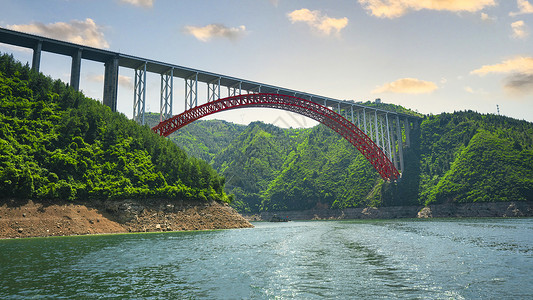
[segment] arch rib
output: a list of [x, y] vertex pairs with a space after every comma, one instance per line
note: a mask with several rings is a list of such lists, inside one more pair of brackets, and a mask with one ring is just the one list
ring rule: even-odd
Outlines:
[[227, 110], [248, 107], [259, 107], [272, 108], [290, 111], [306, 116], [319, 122], [329, 127], [342, 136], [358, 149], [369, 161], [378, 172], [384, 180], [388, 180], [392, 181], [398, 179], [400, 175], [398, 171], [383, 151], [362, 131], [355, 125], [341, 115], [326, 107], [317, 103], [293, 96], [277, 94], [259, 93], [257, 94], [246, 94], [229, 97], [209, 102], [200, 106], [197, 106], [158, 124], [151, 129], [162, 136], [167, 136], [179, 129], [203, 117], [219, 112]]

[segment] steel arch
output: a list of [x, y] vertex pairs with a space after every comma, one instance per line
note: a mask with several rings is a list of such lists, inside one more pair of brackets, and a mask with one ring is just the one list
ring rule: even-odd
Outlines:
[[400, 175], [398, 171], [393, 164], [378, 145], [377, 145], [362, 131], [358, 127], [342, 116], [326, 107], [314, 102], [293, 96], [277, 94], [261, 93], [256, 94], [244, 94], [220, 99], [192, 108], [161, 123], [152, 128], [153, 131], [165, 137], [177, 130], [203, 117], [222, 111], [246, 107], [259, 107], [272, 108], [290, 111], [306, 116], [319, 122], [329, 127], [342, 136], [358, 149], [367, 159], [379, 173], [383, 179], [392, 181], [398, 179]]

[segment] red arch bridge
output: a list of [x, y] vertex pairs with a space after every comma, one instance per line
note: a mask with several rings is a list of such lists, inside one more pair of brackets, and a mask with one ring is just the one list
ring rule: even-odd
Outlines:
[[[72, 57], [70, 84], [74, 89], [79, 89], [82, 59], [103, 63], [104, 67], [103, 103], [113, 111], [117, 111], [117, 100], [119, 67], [135, 70], [135, 78], [133, 108], [133, 119], [144, 125], [146, 94], [146, 72], [156, 73], [161, 75], [160, 106], [161, 123], [152, 129], [164, 136], [194, 121], [208, 115], [225, 110], [249, 107], [260, 107], [281, 109], [298, 113], [313, 119], [329, 127], [349, 141], [372, 163], [383, 179], [392, 181], [400, 178], [400, 172], [404, 171], [403, 148], [410, 146], [410, 129], [418, 125], [420, 118], [400, 113], [363, 105], [353, 101], [339, 100], [284, 88], [153, 60], [86, 46], [11, 30], [0, 27], [0, 43], [33, 49], [32, 69], [39, 71], [42, 51], [68, 56]], [[173, 117], [173, 78], [182, 78], [185, 82], [185, 111]], [[207, 103], [198, 106], [198, 83], [205, 83], [207, 87]], [[227, 87], [227, 97], [223, 98], [221, 94], [221, 87]]]
[[[374, 130], [378, 142], [375, 142], [357, 126], [339, 113], [321, 104], [293, 96], [288, 95], [263, 93], [245, 94], [219, 99], [191, 108], [156, 125], [152, 130], [163, 136], [167, 136], [185, 126], [201, 118], [215, 113], [233, 109], [249, 107], [262, 107], [286, 110], [300, 114], [315, 120], [329, 127], [347, 140], [361, 152], [385, 180], [397, 180], [400, 176], [397, 166], [397, 157], [402, 154], [402, 142], [397, 143], [394, 141], [401, 141], [400, 125], [398, 116], [390, 121], [387, 113], [383, 114], [378, 119], [376, 110], [374, 110], [374, 118], [369, 118], [367, 123], [365, 111], [363, 121], [357, 113], [357, 121], [370, 131]], [[400, 161], [403, 168], [403, 160], [400, 156]], [[351, 115], [353, 121], [353, 109]]]

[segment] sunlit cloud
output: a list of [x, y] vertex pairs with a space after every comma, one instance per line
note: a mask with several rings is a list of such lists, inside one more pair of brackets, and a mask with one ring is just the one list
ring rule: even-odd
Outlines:
[[413, 78], [404, 78], [382, 85], [371, 92], [375, 94], [378, 93], [393, 93], [416, 94], [423, 94], [430, 93], [438, 89], [437, 85], [434, 83], [429, 81], [425, 81]]
[[470, 73], [482, 76], [491, 73], [516, 73], [533, 74], [533, 57], [518, 56], [512, 59], [506, 60], [499, 64], [487, 65], [482, 66], [482, 67], [472, 71]]
[[75, 20], [70, 21], [69, 23], [61, 22], [45, 24], [39, 22], [28, 24], [8, 25], [7, 28], [10, 29], [39, 35], [83, 45], [99, 48], [109, 48], [109, 44], [105, 39], [101, 26], [98, 26], [92, 19], [88, 18], [85, 21]]
[[287, 14], [288, 17], [291, 23], [303, 22], [315, 30], [324, 34], [329, 35], [333, 33], [339, 34], [342, 29], [347, 26], [348, 22], [348, 18], [331, 18], [317, 10], [312, 11], [308, 9], [304, 8], [303, 9], [295, 10]]
[[496, 5], [495, 0], [357, 0], [371, 15], [382, 18], [395, 18], [403, 16], [410, 11], [431, 10], [459, 12], [477, 12], [487, 7]]
[[510, 94], [521, 95], [528, 94], [533, 92], [533, 57], [528, 57], [520, 56], [512, 59], [506, 60], [501, 63], [492, 65], [485, 65], [478, 69], [472, 71], [471, 74], [475, 74], [481, 76], [491, 73], [502, 74], [509, 74], [504, 81], [504, 87]]
[[121, 3], [129, 4], [135, 6], [146, 8], [152, 8], [155, 0], [120, 0]]
[[231, 40], [235, 40], [243, 36], [246, 32], [246, 26], [242, 25], [238, 27], [231, 27], [231, 28], [221, 24], [210, 24], [202, 27], [190, 26], [185, 26], [184, 31], [188, 34], [192, 35], [196, 38], [201, 41], [206, 42], [210, 40], [215, 37], [219, 37], [224, 38]]
[[518, 21], [511, 23], [511, 27], [513, 32], [512, 37], [518, 39], [526, 39], [529, 34], [528, 28], [524, 22], [525, 21], [519, 20], [521, 21]]
[[[123, 87], [130, 89], [134, 88], [133, 87], [132, 78], [128, 76], [120, 75], [118, 77], [118, 84]], [[90, 81], [99, 83], [103, 83], [104, 81], [104, 75], [90, 75], [86, 78]]]
[[517, 5], [519, 9], [519, 11], [517, 12], [512, 12], [508, 14], [511, 16], [515, 16], [525, 14], [532, 14], [533, 12], [533, 5], [526, 0], [517, 0]]

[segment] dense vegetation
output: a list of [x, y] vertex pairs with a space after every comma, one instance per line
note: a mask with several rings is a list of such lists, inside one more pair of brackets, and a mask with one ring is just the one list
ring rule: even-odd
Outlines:
[[[533, 200], [533, 124], [502, 116], [484, 115], [470, 111], [427, 116], [411, 134], [411, 147], [403, 149], [406, 168], [399, 183], [384, 183], [370, 164], [347, 142], [329, 129], [321, 125], [306, 129], [280, 129], [274, 126], [256, 122], [243, 129], [233, 130], [231, 124], [220, 121], [198, 121], [173, 134], [172, 139], [190, 153], [200, 153], [206, 144], [216, 143], [214, 138], [224, 141], [216, 146], [223, 150], [196, 155], [211, 158], [209, 162], [227, 177], [226, 192], [235, 194], [234, 206], [244, 212], [256, 212], [262, 210], [303, 209], [318, 207], [340, 208], [360, 206], [423, 205], [432, 203], [455, 202], [510, 201]], [[211, 135], [213, 126], [218, 128], [216, 138]], [[399, 107], [390, 106], [386, 109], [403, 110]], [[190, 143], [193, 131], [195, 143]]]
[[[533, 201], [533, 124], [502, 116], [484, 115], [470, 111], [426, 116], [412, 132], [410, 147], [404, 149], [406, 170], [400, 182], [384, 183], [368, 161], [350, 144], [331, 130], [321, 125], [305, 129], [282, 129], [259, 122], [244, 126], [216, 120], [194, 122], [166, 139], [153, 134], [147, 126], [139, 126], [121, 114], [114, 113], [98, 102], [87, 98], [61, 82], [33, 72], [6, 54], [0, 57], [0, 198], [12, 197], [42, 199], [88, 199], [159, 198], [216, 200], [231, 201], [224, 191], [235, 195], [233, 206], [243, 212], [270, 210], [321, 208], [341, 208], [363, 206], [415, 205], [446, 202]], [[416, 115], [416, 113], [396, 105], [367, 102], [363, 104]], [[150, 126], [157, 124], [158, 116], [150, 113], [147, 117]], [[215, 169], [226, 177], [219, 176]]]
[[209, 164], [202, 160], [191, 157], [169, 140], [157, 136], [146, 126], [139, 126], [121, 114], [111, 112], [109, 108], [96, 101], [85, 97], [63, 83], [35, 72], [17, 62], [10, 56], [3, 54], [0, 58], [0, 198], [67, 199], [87, 199], [162, 198], [192, 200], [214, 200], [229, 201], [223, 190], [225, 179], [217, 174]]

